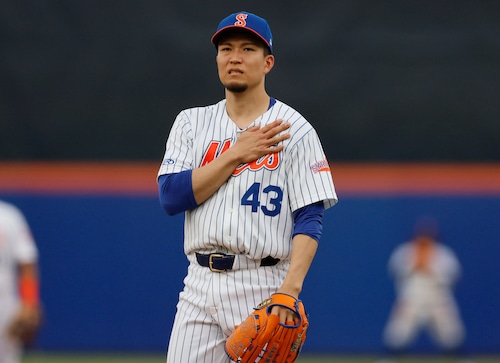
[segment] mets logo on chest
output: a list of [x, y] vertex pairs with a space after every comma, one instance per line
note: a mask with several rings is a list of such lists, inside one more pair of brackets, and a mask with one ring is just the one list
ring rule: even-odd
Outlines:
[[[249, 163], [239, 165], [233, 172], [234, 176], [240, 175], [243, 171], [247, 170], [254, 171], [258, 171], [264, 168], [270, 170], [274, 170], [280, 165], [280, 160], [279, 153], [271, 153], [273, 154], [268, 154], [260, 158]], [[211, 141], [203, 157], [201, 167], [211, 162], [218, 156], [224, 152], [229, 148], [232, 140], [228, 139], [223, 142], [217, 141]]]

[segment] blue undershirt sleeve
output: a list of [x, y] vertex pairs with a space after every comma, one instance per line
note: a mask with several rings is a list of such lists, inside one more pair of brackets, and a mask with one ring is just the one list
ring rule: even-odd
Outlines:
[[194, 208], [198, 206], [194, 197], [192, 186], [192, 170], [188, 170], [177, 173], [161, 175], [158, 179], [158, 184], [160, 204], [167, 214], [171, 216]]
[[314, 239], [319, 243], [322, 233], [322, 221], [324, 209], [323, 201], [321, 201], [301, 208], [293, 212], [294, 226], [293, 237], [298, 234], [304, 234]]

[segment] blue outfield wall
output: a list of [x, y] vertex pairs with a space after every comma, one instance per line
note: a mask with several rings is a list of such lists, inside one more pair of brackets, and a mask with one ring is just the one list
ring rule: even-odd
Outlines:
[[[155, 196], [49, 196], [0, 193], [0, 197], [15, 204], [23, 210], [31, 226], [41, 253], [42, 293], [45, 312], [45, 323], [36, 346], [44, 350], [88, 350], [163, 351], [166, 347], [178, 296], [187, 265], [182, 248], [182, 216], [170, 217], [164, 214]], [[304, 352], [375, 352], [381, 350], [381, 333], [394, 297], [393, 285], [386, 272], [386, 263], [392, 249], [410, 236], [414, 222], [420, 215], [434, 215], [440, 222], [443, 240], [455, 250], [463, 265], [463, 276], [456, 288], [456, 294], [467, 329], [466, 350], [478, 353], [500, 353], [500, 268], [500, 197], [370, 197], [342, 196], [339, 204], [325, 214], [324, 232], [318, 253], [308, 276], [302, 296], [310, 315], [311, 326]], [[416, 345], [415, 350], [433, 350], [432, 344], [424, 336]]]

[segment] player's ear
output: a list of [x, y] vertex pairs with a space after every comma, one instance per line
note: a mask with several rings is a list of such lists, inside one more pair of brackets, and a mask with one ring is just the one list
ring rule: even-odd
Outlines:
[[265, 60], [264, 73], [265, 74], [269, 73], [274, 66], [275, 60], [275, 59], [273, 55], [270, 54], [265, 56]]

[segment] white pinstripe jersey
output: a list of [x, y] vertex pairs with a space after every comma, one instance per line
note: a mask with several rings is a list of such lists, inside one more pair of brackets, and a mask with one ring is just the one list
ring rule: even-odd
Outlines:
[[[0, 200], [0, 302], [16, 299], [17, 295], [17, 274], [18, 264], [36, 262], [38, 255], [38, 251], [25, 218], [21, 211], [16, 206]], [[2, 304], [0, 310], [5, 309]]]
[[[319, 201], [324, 201], [325, 210], [338, 202], [329, 167], [317, 133], [306, 119], [292, 108], [278, 100], [274, 105], [251, 125], [263, 126], [278, 119], [290, 122], [290, 139], [284, 141], [284, 151], [263, 157], [251, 163], [240, 165], [226, 183], [221, 186], [217, 192], [195, 209], [186, 212], [184, 232], [186, 254], [194, 253], [227, 252], [233, 254], [245, 254], [254, 260], [269, 256], [286, 260], [290, 255], [293, 226], [292, 211]], [[218, 104], [184, 110], [176, 118], [167, 141], [165, 153], [158, 175], [179, 172], [200, 167], [210, 161], [235, 142], [242, 130], [227, 116], [226, 101], [222, 100]]]

